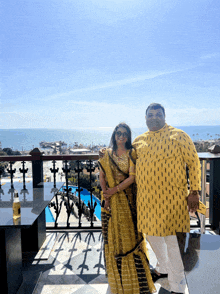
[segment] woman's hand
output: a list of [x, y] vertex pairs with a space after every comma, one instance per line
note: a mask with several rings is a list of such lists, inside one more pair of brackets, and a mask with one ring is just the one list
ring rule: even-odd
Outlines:
[[113, 187], [115, 188], [108, 188], [104, 191], [103, 192], [104, 195], [110, 195], [111, 196], [117, 192], [117, 188]]
[[111, 195], [103, 194], [103, 196], [105, 200], [106, 203], [106, 200], [109, 204], [110, 206], [110, 200], [112, 196]]
[[105, 209], [109, 211], [111, 210], [110, 205], [110, 199], [105, 199], [105, 203], [104, 208]]
[[113, 187], [115, 188], [108, 188], [104, 191], [103, 192], [103, 196], [105, 200], [109, 200], [109, 202], [113, 194], [114, 195], [117, 191], [117, 187]]

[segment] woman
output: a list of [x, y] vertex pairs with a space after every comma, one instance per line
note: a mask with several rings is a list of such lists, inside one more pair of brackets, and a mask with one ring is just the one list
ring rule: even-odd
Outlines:
[[107, 272], [108, 280], [112, 293], [117, 294], [125, 294], [152, 293], [156, 291], [151, 276], [147, 254], [146, 242], [142, 234], [137, 232], [136, 209], [135, 176], [135, 151], [131, 145], [131, 131], [128, 125], [121, 123], [116, 126], [111, 138], [111, 149], [106, 149], [103, 157], [99, 160], [100, 172], [100, 182], [103, 193], [102, 198], [105, 202], [101, 212], [102, 218], [102, 228], [104, 243], [105, 263]]

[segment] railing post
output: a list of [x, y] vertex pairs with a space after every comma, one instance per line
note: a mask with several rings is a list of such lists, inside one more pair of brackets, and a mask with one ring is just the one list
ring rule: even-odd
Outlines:
[[40, 186], [43, 187], [43, 165], [42, 154], [38, 148], [35, 148], [28, 154], [32, 155], [33, 160], [32, 161], [32, 170], [33, 184], [33, 188], [40, 187]]
[[6, 170], [10, 173], [11, 183], [11, 189], [9, 190], [12, 190], [13, 193], [14, 187], [13, 180], [13, 176], [16, 171], [16, 169], [12, 169], [13, 163], [15, 162], [10, 162], [10, 169], [8, 169]]
[[90, 178], [90, 188], [88, 190], [90, 193], [90, 198], [91, 204], [88, 200], [88, 206], [90, 210], [90, 219], [92, 229], [93, 227], [93, 219], [95, 208], [97, 204], [96, 201], [93, 205], [92, 193], [94, 190], [94, 188], [92, 188], [92, 172], [96, 171], [95, 170], [95, 167], [92, 166], [92, 162], [90, 159], [87, 164], [87, 172], [89, 172]]
[[23, 175], [23, 189], [26, 190], [25, 177], [26, 172], [27, 174], [28, 169], [29, 168], [25, 169], [25, 163], [27, 162], [24, 161], [22, 162], [23, 168], [19, 168], [19, 170]]
[[80, 193], [84, 190], [82, 188], [81, 190], [80, 183], [80, 174], [83, 170], [82, 166], [81, 168], [80, 166], [80, 162], [81, 161], [77, 160], [77, 168], [76, 166], [75, 171], [78, 175], [78, 188], [76, 190], [78, 193], [78, 197], [79, 199], [78, 204], [78, 208], [79, 222], [78, 227], [81, 228], [81, 225], [82, 209], [81, 197]]
[[211, 160], [210, 165], [210, 202], [209, 217], [209, 221], [213, 229], [220, 229], [220, 175], [220, 158], [216, 158], [216, 159]]
[[68, 168], [68, 164], [67, 160], [64, 160], [65, 164], [63, 168], [62, 169], [65, 174], [66, 182], [66, 188], [63, 190], [66, 191], [67, 202], [64, 202], [65, 207], [66, 205], [67, 217], [67, 227], [68, 229], [70, 225], [69, 221], [70, 215], [72, 211], [73, 205], [75, 203], [70, 204], [70, 197], [69, 193], [71, 192], [71, 188], [68, 187], [68, 173], [70, 172], [70, 168]]
[[[201, 181], [202, 179], [201, 184], [202, 187], [201, 188], [202, 203], [206, 205], [206, 163], [207, 163], [205, 159], [202, 160], [202, 164]], [[205, 215], [202, 215], [201, 213], [201, 234], [204, 234], [205, 232]]]
[[22, 229], [21, 233], [23, 242], [22, 247], [24, 251], [38, 251], [42, 245], [46, 238], [46, 224], [45, 213], [44, 209], [39, 215], [39, 201], [40, 202], [44, 201], [44, 194], [43, 171], [43, 165], [42, 154], [38, 148], [35, 148], [29, 153], [32, 157], [32, 167], [33, 189], [33, 204], [32, 213], [38, 214], [38, 216], [33, 225], [29, 228]]

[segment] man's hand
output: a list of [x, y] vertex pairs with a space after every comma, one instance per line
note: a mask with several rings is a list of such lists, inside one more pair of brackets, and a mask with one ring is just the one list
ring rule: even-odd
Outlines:
[[104, 157], [105, 152], [106, 148], [101, 148], [99, 151], [99, 157], [102, 158]]
[[199, 195], [198, 191], [190, 191], [190, 192], [187, 198], [188, 210], [193, 213], [194, 212], [196, 212], [199, 207]]

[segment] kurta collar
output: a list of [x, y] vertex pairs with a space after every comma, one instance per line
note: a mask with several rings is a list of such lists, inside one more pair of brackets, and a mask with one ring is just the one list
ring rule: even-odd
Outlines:
[[166, 131], [169, 126], [165, 123], [165, 125], [163, 126], [164, 127], [159, 130], [157, 131], [148, 131], [150, 135], [151, 134], [156, 134]]

